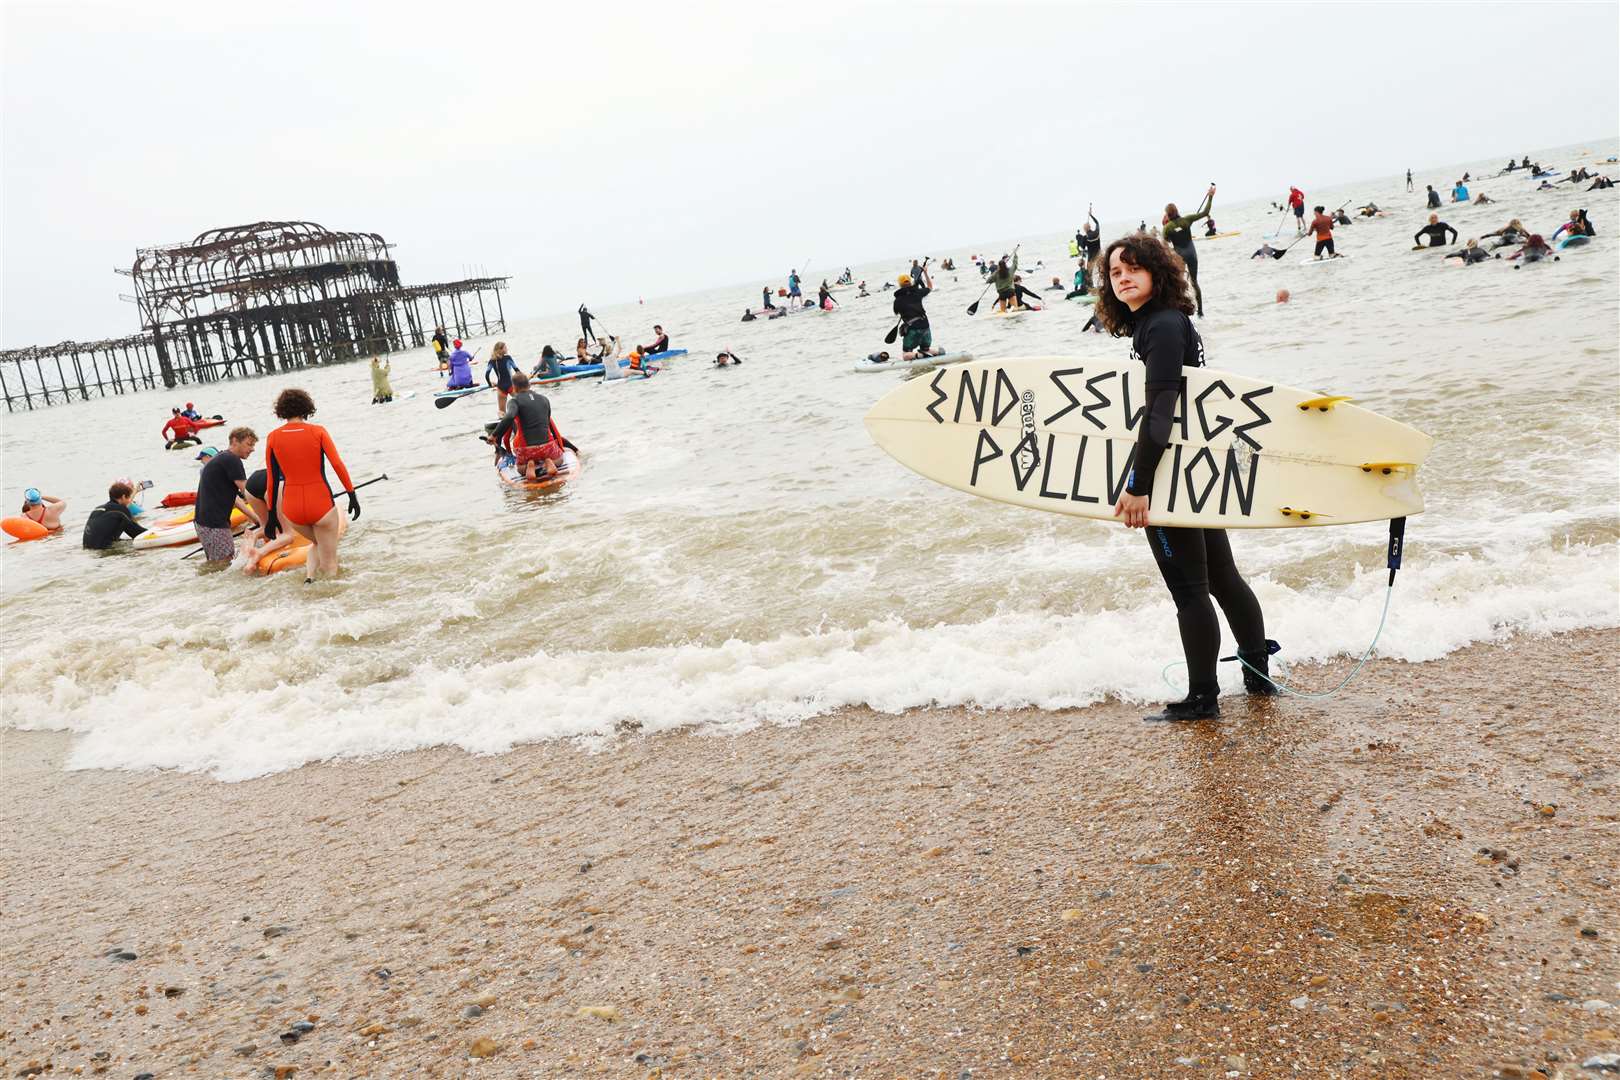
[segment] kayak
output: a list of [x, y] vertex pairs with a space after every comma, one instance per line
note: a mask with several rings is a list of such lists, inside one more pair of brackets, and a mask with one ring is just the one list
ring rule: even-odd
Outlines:
[[38, 539], [48, 535], [51, 530], [30, 518], [18, 515], [0, 519], [0, 530], [13, 537], [19, 542]]
[[[159, 526], [135, 538], [132, 542], [132, 547], [138, 550], [175, 546], [197, 542], [196, 526], [189, 516], [183, 515], [184, 521], [169, 525], [158, 524]], [[233, 528], [243, 524], [247, 517], [239, 510], [233, 510], [230, 520]]]
[[858, 373], [872, 373], [885, 371], [954, 364], [974, 360], [973, 354], [957, 352], [948, 352], [934, 357], [921, 357], [911, 360], [906, 360], [897, 356], [885, 361], [869, 356], [856, 361], [852, 369]]
[[576, 451], [564, 448], [562, 460], [558, 463], [558, 476], [531, 481], [525, 478], [512, 455], [503, 455], [497, 465], [497, 472], [501, 481], [509, 487], [540, 494], [556, 494], [577, 483], [582, 473], [582, 465]]
[[1566, 235], [1559, 240], [1557, 244], [1558, 250], [1563, 250], [1570, 247], [1584, 245], [1590, 240], [1590, 237], [1585, 235]]
[[207, 418], [193, 422], [195, 427], [199, 429], [209, 428], [219, 426], [225, 423], [224, 419], [220, 417]]
[[1333, 262], [1341, 262], [1350, 259], [1351, 255], [1337, 255], [1324, 258], [1317, 258], [1312, 256], [1308, 256], [1301, 260], [1300, 264], [1304, 265], [1321, 264]]

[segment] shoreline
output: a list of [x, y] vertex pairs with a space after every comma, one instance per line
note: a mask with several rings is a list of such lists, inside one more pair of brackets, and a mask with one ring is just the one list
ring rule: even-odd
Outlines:
[[[687, 731], [623, 738], [603, 751], [565, 741], [530, 744], [494, 757], [443, 749], [313, 766], [235, 784], [174, 772], [61, 771], [71, 735], [0, 731], [0, 800], [11, 838], [2, 857], [11, 917], [0, 924], [3, 1075], [49, 1066], [46, 1075], [363, 1076], [1396, 1076], [1579, 1076], [1586, 1056], [1620, 1051], [1620, 817], [1615, 798], [1620, 630], [1604, 629], [1473, 646], [1424, 664], [1377, 660], [1331, 702], [1225, 700], [1218, 724], [1142, 725], [1140, 709], [1113, 701], [1079, 710], [840, 712], [803, 723], [721, 735]], [[1342, 664], [1297, 669], [1305, 685], [1325, 685]]]

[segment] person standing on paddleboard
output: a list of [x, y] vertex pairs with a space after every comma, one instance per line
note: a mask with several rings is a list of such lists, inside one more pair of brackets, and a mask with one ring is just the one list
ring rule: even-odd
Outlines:
[[[796, 269], [791, 269], [788, 281], [788, 298], [795, 301], [800, 300], [801, 296], [800, 279], [797, 273]], [[790, 306], [799, 306], [797, 303]]]
[[1082, 256], [1087, 263], [1093, 262], [1101, 251], [1100, 236], [1100, 225], [1094, 214], [1093, 204], [1088, 204], [1088, 223], [1077, 235]]
[[913, 360], [923, 356], [939, 355], [943, 350], [933, 348], [930, 323], [922, 302], [932, 289], [932, 283], [925, 267], [920, 267], [920, 279], [914, 282], [910, 275], [900, 275], [898, 287], [893, 294], [892, 310], [903, 322], [902, 358], [906, 360]]
[[1296, 187], [1291, 187], [1288, 201], [1288, 205], [1292, 210], [1296, 219], [1296, 235], [1302, 235], [1305, 231], [1304, 212], [1305, 198], [1303, 192]]
[[594, 341], [595, 337], [592, 327], [592, 323], [593, 317], [584, 304], [581, 304], [578, 311], [582, 334], [589, 340]]
[[1200, 318], [1204, 316], [1201, 291], [1198, 284], [1198, 260], [1190, 227], [1197, 221], [1210, 215], [1215, 186], [1211, 184], [1199, 209], [1191, 215], [1181, 216], [1175, 203], [1166, 204], [1163, 218], [1164, 238], [1181, 258], [1186, 265], [1196, 301], [1196, 313]]
[[493, 347], [491, 357], [487, 362], [484, 376], [486, 385], [494, 385], [497, 389], [498, 415], [504, 415], [508, 397], [511, 393], [513, 376], [520, 371], [517, 362], [509, 354], [505, 342], [497, 342]]
[[1314, 208], [1314, 216], [1310, 225], [1315, 237], [1315, 246], [1313, 257], [1322, 259], [1324, 251], [1329, 258], [1341, 257], [1335, 252], [1333, 237], [1333, 220], [1326, 214], [1324, 206], [1319, 205]]
[[446, 370], [448, 365], [450, 352], [449, 339], [443, 326], [437, 326], [432, 337], [432, 345], [440, 371]]
[[1245, 663], [1244, 684], [1251, 694], [1273, 694], [1275, 689], [1266, 677], [1269, 651], [1260, 604], [1237, 570], [1225, 530], [1154, 526], [1148, 523], [1157, 467], [1169, 443], [1183, 384], [1183, 367], [1204, 365], [1202, 341], [1190, 318], [1195, 308], [1179, 260], [1167, 243], [1136, 233], [1112, 242], [1105, 251], [1095, 314], [1112, 336], [1132, 335], [1132, 357], [1145, 364], [1144, 409], [1128, 484], [1116, 503], [1115, 513], [1130, 528], [1146, 528], [1153, 556], [1177, 607], [1177, 617], [1190, 680], [1189, 696], [1146, 718], [1155, 721], [1200, 720], [1219, 716], [1217, 668], [1221, 634], [1211, 597], [1221, 606], [1238, 644], [1238, 654]]

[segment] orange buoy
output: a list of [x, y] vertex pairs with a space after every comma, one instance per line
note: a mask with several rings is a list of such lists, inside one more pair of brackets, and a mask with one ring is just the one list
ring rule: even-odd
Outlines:
[[25, 541], [38, 539], [48, 535], [50, 531], [40, 523], [24, 516], [13, 516], [0, 519], [0, 529], [20, 541]]

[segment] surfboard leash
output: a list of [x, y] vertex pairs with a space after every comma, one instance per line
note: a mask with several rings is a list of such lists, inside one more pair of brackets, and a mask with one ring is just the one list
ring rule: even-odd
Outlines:
[[[1379, 623], [1373, 638], [1353, 668], [1338, 685], [1327, 691], [1313, 692], [1295, 689], [1270, 677], [1268, 673], [1259, 671], [1238, 655], [1222, 657], [1222, 661], [1236, 661], [1249, 671], [1264, 679], [1283, 694], [1309, 700], [1323, 700], [1336, 695], [1358, 675], [1370, 657], [1385, 627], [1393, 593], [1394, 580], [1401, 565], [1404, 543], [1405, 517], [1390, 519], [1387, 562], [1389, 577]], [[1169, 671], [1176, 667], [1185, 666], [1185, 661], [1177, 661], [1165, 666], [1160, 675], [1173, 690], [1178, 689], [1169, 679]], [[1267, 646], [1270, 653], [1276, 653], [1280, 647], [1268, 639]]]

